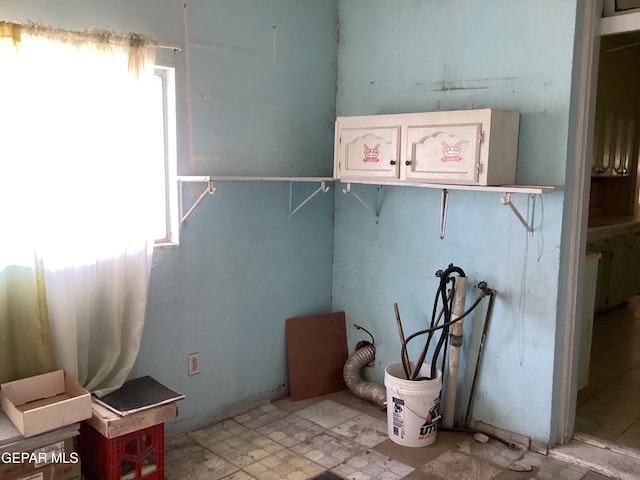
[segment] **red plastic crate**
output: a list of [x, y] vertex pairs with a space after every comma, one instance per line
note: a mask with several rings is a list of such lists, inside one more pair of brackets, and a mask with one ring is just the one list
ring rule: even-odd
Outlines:
[[79, 444], [83, 473], [87, 479], [106, 480], [164, 480], [164, 427], [163, 423], [118, 437], [112, 438], [106, 438], [86, 422], [82, 424]]

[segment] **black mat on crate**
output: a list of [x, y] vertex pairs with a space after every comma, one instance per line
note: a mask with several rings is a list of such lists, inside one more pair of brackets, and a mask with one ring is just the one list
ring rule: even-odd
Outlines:
[[100, 404], [121, 415], [125, 415], [175, 401], [185, 398], [185, 396], [163, 385], [148, 375], [140, 378], [127, 381], [121, 388], [96, 400]]
[[336, 475], [329, 471], [327, 471], [313, 478], [312, 480], [344, 480], [343, 478]]

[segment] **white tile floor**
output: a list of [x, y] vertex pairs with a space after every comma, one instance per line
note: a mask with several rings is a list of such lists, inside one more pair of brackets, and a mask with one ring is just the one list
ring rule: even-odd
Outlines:
[[293, 414], [272, 404], [265, 405], [221, 423], [167, 440], [166, 475], [168, 479], [194, 477], [212, 479], [220, 478], [299, 479], [311, 478], [329, 470], [341, 476], [349, 476], [358, 471], [367, 471], [375, 478], [402, 478], [414, 469], [368, 449], [387, 440], [386, 425], [381, 416], [376, 418], [326, 398]]
[[626, 305], [618, 307], [606, 313], [595, 316], [588, 386], [579, 391], [575, 430], [609, 442], [615, 445], [626, 448], [640, 450], [640, 297], [635, 297]]
[[[294, 403], [287, 399], [264, 405], [232, 418], [189, 433], [167, 438], [165, 452], [165, 475], [168, 480], [280, 480], [313, 479], [328, 472], [344, 479], [364, 479], [487, 480], [556, 480], [605, 479], [587, 468], [528, 451], [511, 449], [494, 439], [484, 444], [477, 443], [470, 434], [454, 432], [438, 432], [434, 445], [422, 448], [403, 447], [390, 441], [387, 436], [386, 413], [371, 403], [358, 399], [346, 391]], [[512, 471], [516, 465], [528, 467], [529, 471]]]
[[[622, 449], [623, 455], [575, 441], [544, 456], [535, 453], [510, 449], [492, 439], [486, 446], [475, 442], [469, 434], [438, 432], [435, 445], [423, 448], [400, 447], [387, 439], [386, 413], [371, 403], [355, 398], [348, 392], [340, 392], [316, 399], [294, 402], [287, 399], [261, 406], [243, 414], [199, 430], [166, 439], [165, 471], [167, 480], [245, 480], [310, 479], [329, 471], [345, 479], [419, 479], [568, 480], [608, 478], [589, 470], [588, 467], [626, 479], [640, 479], [640, 400], [640, 297], [635, 297], [630, 304], [595, 318], [589, 385], [579, 392], [576, 430], [609, 442]], [[510, 470], [519, 463], [532, 468], [528, 473]]]

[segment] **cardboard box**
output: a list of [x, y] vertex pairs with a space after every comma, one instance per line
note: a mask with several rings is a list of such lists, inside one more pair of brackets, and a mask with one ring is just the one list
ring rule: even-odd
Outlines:
[[92, 417], [86, 422], [90, 425], [103, 436], [106, 438], [114, 438], [166, 422], [177, 418], [177, 406], [175, 402], [166, 404], [124, 416], [120, 416], [94, 401], [92, 405]]
[[76, 462], [50, 464], [32, 471], [20, 473], [5, 480], [81, 480], [81, 464], [79, 460]]
[[78, 385], [64, 372], [60, 370], [3, 384], [0, 387], [0, 403], [5, 413], [26, 438], [91, 418], [91, 398], [90, 393]]
[[33, 449], [21, 449], [11, 452], [2, 452], [0, 455], [0, 480], [6, 480], [25, 477], [38, 472], [42, 467], [58, 464], [71, 464], [79, 462], [79, 455], [75, 453], [73, 437], [69, 438]]

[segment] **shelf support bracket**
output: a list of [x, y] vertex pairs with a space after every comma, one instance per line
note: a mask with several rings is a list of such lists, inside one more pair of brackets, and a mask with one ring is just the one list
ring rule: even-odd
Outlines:
[[508, 192], [504, 194], [501, 200], [502, 204], [509, 206], [512, 211], [528, 232], [532, 233], [533, 229], [524, 218], [513, 204], [510, 199], [510, 193]]
[[289, 195], [289, 218], [293, 215], [300, 209], [316, 195], [321, 192], [325, 193], [329, 191], [329, 187], [326, 186], [326, 183], [323, 179], [320, 183], [319, 189], [317, 189], [302, 202], [294, 209], [292, 209], [293, 185], [293, 181], [290, 182]]
[[353, 189], [352, 191], [351, 183], [347, 183], [346, 188], [341, 191], [345, 194], [349, 194], [353, 195], [356, 200], [372, 214], [376, 219], [376, 223], [379, 223], [379, 211], [378, 206], [381, 187], [379, 184], [377, 188], [376, 206], [375, 210], [368, 205]]
[[440, 221], [440, 239], [444, 239], [445, 235], [446, 224], [446, 220], [448, 207], [448, 193], [449, 193], [448, 189], [442, 189], [442, 193]]
[[207, 195], [211, 195], [215, 193], [217, 189], [214, 187], [213, 180], [210, 176], [208, 182], [207, 188], [204, 190], [196, 201], [186, 213], [182, 216], [180, 221], [181, 225], [182, 225], [195, 209], [202, 201]]

